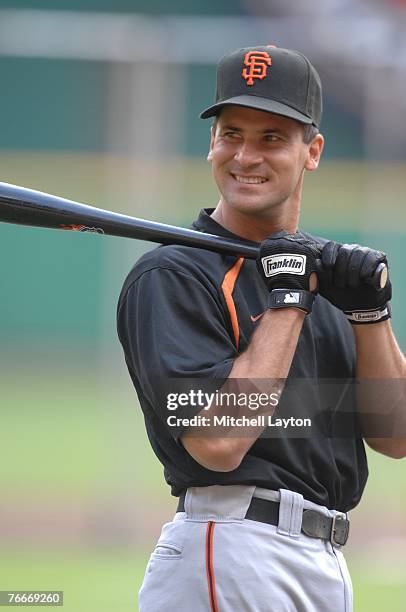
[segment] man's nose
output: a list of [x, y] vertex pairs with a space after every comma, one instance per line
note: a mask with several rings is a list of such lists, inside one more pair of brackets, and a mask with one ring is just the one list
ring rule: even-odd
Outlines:
[[263, 157], [262, 153], [255, 145], [245, 142], [240, 145], [234, 157], [237, 162], [243, 167], [245, 167], [259, 164], [263, 162]]

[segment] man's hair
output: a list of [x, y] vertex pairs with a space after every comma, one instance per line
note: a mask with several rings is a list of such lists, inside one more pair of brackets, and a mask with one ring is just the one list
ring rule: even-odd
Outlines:
[[304, 126], [303, 138], [304, 144], [308, 144], [316, 137], [319, 132], [318, 128], [311, 124]]
[[[318, 128], [315, 126], [311, 124], [304, 124], [303, 136], [303, 140], [305, 144], [309, 144], [315, 137], [319, 132]], [[216, 131], [217, 124], [218, 120], [218, 116], [214, 116], [212, 126], [213, 130]]]

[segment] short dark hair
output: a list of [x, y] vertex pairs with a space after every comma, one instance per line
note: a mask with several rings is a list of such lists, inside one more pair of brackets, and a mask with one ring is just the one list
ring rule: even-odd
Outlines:
[[312, 124], [305, 124], [304, 127], [303, 136], [303, 140], [305, 144], [308, 144], [318, 135], [319, 131], [317, 127]]
[[[312, 124], [303, 124], [304, 128], [303, 133], [303, 142], [306, 144], [310, 144], [310, 143], [315, 137], [319, 132], [318, 128]], [[213, 119], [212, 127], [215, 132], [216, 130], [218, 118], [218, 115], [216, 115]]]

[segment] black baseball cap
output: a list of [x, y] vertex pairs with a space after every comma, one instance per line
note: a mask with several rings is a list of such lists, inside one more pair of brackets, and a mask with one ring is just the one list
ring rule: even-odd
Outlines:
[[288, 117], [305, 124], [312, 124], [319, 129], [322, 112], [322, 91], [320, 77], [308, 59], [300, 52], [268, 45], [264, 46], [242, 48], [228, 54], [220, 59], [217, 70], [217, 85], [215, 103], [203, 111], [200, 116], [204, 119], [217, 115], [225, 105], [236, 105], [269, 112]]

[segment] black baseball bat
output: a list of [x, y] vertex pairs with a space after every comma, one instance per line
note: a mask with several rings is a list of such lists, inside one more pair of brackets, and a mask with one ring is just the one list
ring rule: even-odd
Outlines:
[[[139, 239], [167, 245], [174, 244], [200, 248], [225, 254], [254, 259], [258, 256], [258, 247], [222, 237], [193, 230], [141, 219], [98, 208], [20, 186], [0, 182], [0, 221], [20, 225], [94, 233]], [[378, 288], [386, 285], [387, 271], [385, 264], [380, 264], [370, 282]]]
[[133, 217], [83, 204], [57, 196], [22, 187], [0, 182], [0, 221], [20, 225], [94, 233], [144, 240], [167, 245], [174, 244], [201, 248], [226, 254], [241, 256], [252, 259], [256, 258], [258, 251], [256, 247], [218, 236], [204, 233], [197, 231]]

